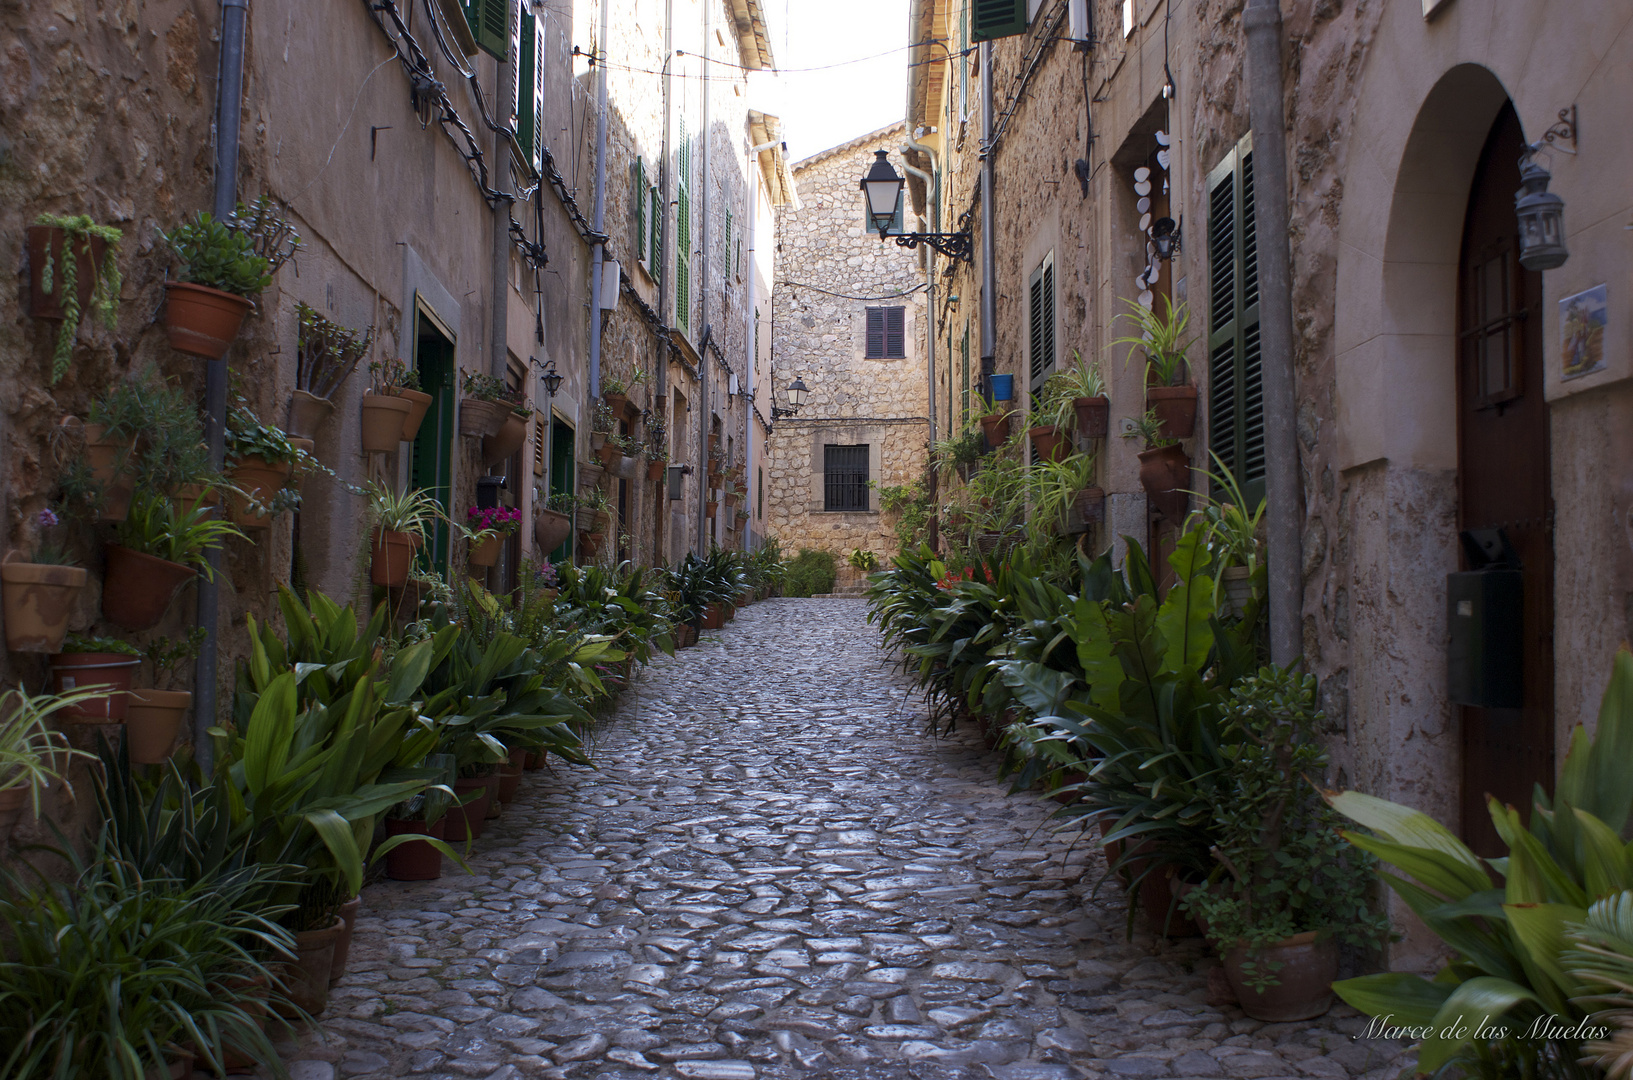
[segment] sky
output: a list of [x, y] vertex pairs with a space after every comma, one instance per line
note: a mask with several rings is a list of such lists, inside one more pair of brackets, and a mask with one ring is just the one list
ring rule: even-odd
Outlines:
[[773, 78], [754, 76], [749, 91], [752, 106], [781, 117], [791, 163], [903, 119], [905, 115], [909, 0], [762, 0], [776, 64], [781, 73]]

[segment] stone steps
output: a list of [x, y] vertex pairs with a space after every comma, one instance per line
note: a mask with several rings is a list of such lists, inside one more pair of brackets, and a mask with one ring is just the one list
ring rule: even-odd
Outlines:
[[811, 598], [816, 599], [866, 599], [866, 587], [861, 585], [837, 587], [833, 592], [824, 594], [813, 594]]

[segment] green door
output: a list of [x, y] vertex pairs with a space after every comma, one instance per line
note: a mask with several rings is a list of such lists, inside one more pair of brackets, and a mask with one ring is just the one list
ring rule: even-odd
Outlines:
[[[413, 445], [409, 482], [415, 487], [426, 490], [441, 506], [445, 514], [451, 514], [453, 485], [452, 467], [457, 405], [454, 386], [454, 345], [423, 312], [419, 314], [416, 340], [415, 363], [422, 391], [433, 397]], [[450, 540], [447, 522], [439, 521], [435, 525], [428, 550], [424, 554], [432, 567], [446, 574], [449, 566]]]
[[[551, 461], [550, 490], [552, 494], [571, 493], [575, 490], [574, 468], [575, 438], [574, 429], [559, 418], [553, 416], [551, 430]], [[568, 538], [548, 556], [553, 563], [571, 559], [576, 529], [575, 521], [575, 532], [570, 532]]]

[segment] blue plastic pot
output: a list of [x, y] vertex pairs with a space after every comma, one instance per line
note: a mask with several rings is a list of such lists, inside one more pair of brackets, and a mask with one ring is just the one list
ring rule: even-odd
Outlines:
[[1010, 374], [994, 374], [990, 376], [993, 401], [1009, 401], [1014, 399], [1013, 386], [1014, 376]]

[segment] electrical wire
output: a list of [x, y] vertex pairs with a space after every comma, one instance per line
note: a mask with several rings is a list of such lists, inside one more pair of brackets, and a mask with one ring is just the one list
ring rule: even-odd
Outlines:
[[927, 283], [918, 285], [904, 291], [877, 296], [860, 296], [836, 292], [802, 282], [784, 280], [773, 283], [778, 287], [801, 288], [835, 297], [860, 301], [872, 301], [899, 298], [909, 296], [928, 287]]

